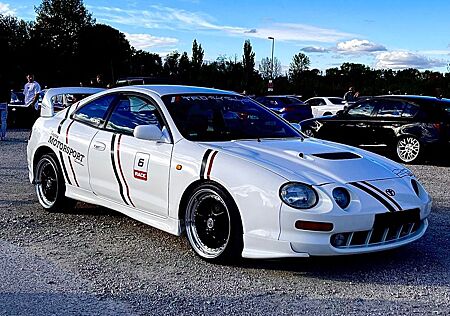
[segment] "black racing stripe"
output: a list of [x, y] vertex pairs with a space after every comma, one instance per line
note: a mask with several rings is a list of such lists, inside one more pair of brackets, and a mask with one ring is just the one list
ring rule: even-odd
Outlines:
[[388, 202], [376, 193], [357, 182], [352, 182], [354, 183], [349, 183], [356, 187], [362, 190], [367, 193], [373, 197], [385, 206], [390, 212], [394, 212], [396, 211], [394, 207]]
[[113, 134], [111, 141], [111, 152], [110, 150], [111, 156], [111, 160], [114, 173], [119, 186], [119, 191], [123, 201], [124, 201], [126, 205], [128, 205], [130, 204], [126, 201], [123, 190], [123, 187], [118, 174], [117, 169], [115, 162], [114, 151], [114, 145], [116, 137], [116, 134]]
[[57, 132], [59, 133], [57, 134], [60, 134], [62, 126], [67, 119], [69, 114], [69, 108], [68, 108], [65, 114], [65, 117], [60, 121]]
[[207, 161], [209, 156], [212, 152], [212, 149], [208, 149], [204, 154], [202, 161], [200, 173], [200, 177], [201, 179], [205, 179], [205, 174]]
[[370, 187], [376, 191], [381, 194], [397, 207], [400, 211], [402, 210], [401, 206], [390, 196], [388, 195], [383, 191], [371, 184], [365, 181], [361, 181], [361, 182]]
[[62, 152], [61, 151], [59, 152], [60, 156], [61, 164], [63, 169], [64, 175], [67, 181], [71, 186], [72, 184], [68, 175], [68, 174], [64, 161]]

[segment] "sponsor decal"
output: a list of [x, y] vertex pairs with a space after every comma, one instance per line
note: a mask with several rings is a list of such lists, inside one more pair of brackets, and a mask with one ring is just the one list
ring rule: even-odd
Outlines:
[[73, 158], [75, 162], [80, 163], [78, 164], [83, 165], [83, 160], [85, 156], [85, 155], [74, 149], [68, 145], [58, 140], [58, 136], [56, 136], [50, 135], [48, 142], [50, 144], [62, 152], [67, 154], [68, 156]]
[[135, 158], [133, 172], [134, 178], [140, 180], [147, 181], [148, 179], [148, 164], [150, 159], [150, 155], [145, 153], [137, 152]]

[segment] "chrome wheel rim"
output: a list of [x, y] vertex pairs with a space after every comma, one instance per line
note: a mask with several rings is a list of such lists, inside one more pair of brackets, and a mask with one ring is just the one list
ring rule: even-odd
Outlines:
[[200, 189], [194, 193], [188, 202], [185, 219], [187, 236], [194, 250], [201, 256], [205, 258], [215, 258], [222, 254], [228, 244], [230, 237], [230, 218], [228, 208], [223, 200], [215, 191], [208, 189]]
[[39, 163], [36, 169], [36, 173], [37, 177], [36, 182], [36, 187], [37, 195], [41, 204], [46, 208], [52, 207], [55, 203], [57, 199], [59, 188], [58, 181], [58, 177], [56, 169], [54, 165], [51, 161], [44, 157]]
[[418, 157], [420, 150], [420, 143], [416, 138], [412, 137], [405, 137], [407, 138], [403, 138], [398, 142], [397, 147], [397, 152], [398, 156], [402, 161], [406, 162], [410, 162], [414, 160]]

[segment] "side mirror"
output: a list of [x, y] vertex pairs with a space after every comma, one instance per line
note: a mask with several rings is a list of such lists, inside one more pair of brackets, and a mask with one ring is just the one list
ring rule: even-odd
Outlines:
[[138, 125], [140, 126], [136, 126], [133, 133], [134, 137], [138, 138], [138, 139], [154, 141], [165, 143], [170, 143], [170, 141], [168, 137], [167, 138], [167, 133], [165, 133], [159, 129], [159, 127], [155, 125]]
[[291, 123], [291, 126], [297, 130], [300, 131], [301, 127], [300, 128], [300, 124], [296, 123]]

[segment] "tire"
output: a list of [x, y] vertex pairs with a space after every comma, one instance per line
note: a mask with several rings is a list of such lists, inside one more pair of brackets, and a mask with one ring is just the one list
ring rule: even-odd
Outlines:
[[38, 199], [43, 208], [50, 212], [54, 212], [63, 208], [73, 207], [76, 201], [70, 199], [65, 196], [65, 190], [66, 190], [64, 178], [56, 156], [53, 154], [44, 154], [39, 160], [35, 168], [35, 188]]
[[218, 186], [210, 183], [200, 185], [196, 188], [187, 201], [185, 213], [185, 222], [186, 232], [190, 245], [197, 255], [208, 262], [217, 263], [232, 263], [238, 261], [241, 257], [243, 246], [243, 232], [241, 219], [236, 205], [232, 199], [225, 191]]
[[399, 160], [404, 163], [416, 163], [421, 159], [423, 150], [422, 148], [423, 146], [417, 138], [413, 136], [407, 136], [401, 138], [397, 141], [396, 148], [396, 155]]

